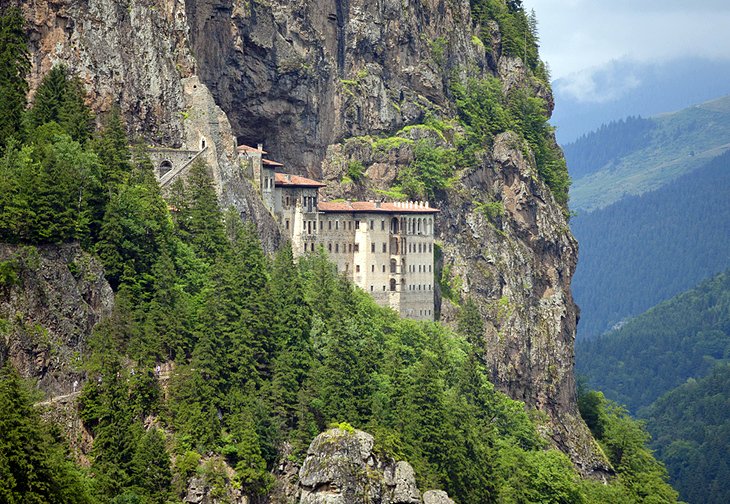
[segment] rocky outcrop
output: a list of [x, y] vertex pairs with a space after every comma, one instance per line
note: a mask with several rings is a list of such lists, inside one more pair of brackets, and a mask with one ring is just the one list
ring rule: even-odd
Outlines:
[[13, 363], [24, 377], [37, 380], [38, 386], [49, 397], [72, 394], [80, 390], [84, 376], [80, 366], [88, 335], [99, 321], [110, 314], [113, 304], [113, 292], [105, 278], [101, 264], [75, 244], [33, 247], [0, 244], [0, 263], [5, 265], [4, 271], [13, 271], [0, 289], [0, 366], [7, 360]]
[[307, 504], [416, 504], [424, 503], [437, 504], [448, 504], [453, 503], [444, 491], [429, 491], [424, 494], [424, 501], [416, 484], [414, 469], [405, 461], [396, 461], [388, 457], [374, 453], [374, 439], [370, 434], [357, 430], [351, 431], [337, 428], [324, 432], [315, 438], [308, 449], [307, 456], [298, 473], [298, 486], [276, 502]]

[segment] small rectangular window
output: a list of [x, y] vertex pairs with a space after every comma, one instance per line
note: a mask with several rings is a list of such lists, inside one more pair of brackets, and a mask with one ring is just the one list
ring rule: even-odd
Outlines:
[[355, 222], [355, 229], [358, 230], [359, 230], [360, 222], [361, 221], [357, 220]]
[[373, 272], [374, 274], [375, 269], [375, 265], [372, 265], [371, 268], [371, 272]]
[[328, 243], [328, 250], [331, 254], [332, 250], [332, 243]]
[[359, 252], [359, 243], [355, 243], [354, 246], [354, 251], [355, 253]]
[[385, 221], [383, 220], [381, 220], [381, 231], [385, 229]]
[[387, 245], [388, 244], [384, 243], [382, 245], [382, 252], [385, 253], [387, 252]]
[[348, 244], [348, 250], [351, 254], [353, 251], [353, 246], [352, 244]]
[[335, 253], [339, 253], [339, 244], [335, 244]]
[[359, 273], [360, 271], [360, 265], [356, 265], [356, 272]]
[[382, 272], [385, 273], [386, 268], [384, 264], [382, 267]]
[[374, 253], [375, 251], [375, 243], [371, 243], [371, 253]]
[[373, 285], [369, 286], [371, 287], [371, 292], [374, 291], [374, 286]]
[[290, 226], [290, 222], [288, 218], [287, 220], [286, 218], [285, 225], [286, 230], [289, 230]]
[[372, 220], [370, 220], [369, 224], [370, 230], [373, 230], [374, 228], [374, 221]]

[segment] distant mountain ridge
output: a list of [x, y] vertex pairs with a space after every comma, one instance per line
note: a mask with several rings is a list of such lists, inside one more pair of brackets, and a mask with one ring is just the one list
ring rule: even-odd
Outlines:
[[681, 498], [693, 504], [721, 504], [730, 501], [730, 391], [730, 270], [727, 270], [628, 321], [620, 328], [591, 341], [578, 341], [576, 345], [576, 369], [588, 379], [590, 387], [602, 391], [608, 398], [627, 405], [634, 413], [646, 420], [646, 425], [653, 438], [652, 448], [656, 450], [656, 456], [666, 464], [673, 486], [680, 491]]
[[588, 378], [590, 386], [603, 392], [607, 397], [628, 406], [631, 411], [636, 412], [649, 405], [662, 395], [691, 378], [700, 378], [708, 374], [716, 363], [730, 360], [730, 269], [652, 308], [627, 322], [620, 328], [593, 340], [578, 341], [576, 345], [576, 370]]
[[603, 208], [629, 195], [638, 195], [661, 187], [680, 176], [693, 171], [730, 148], [730, 95], [694, 106], [674, 113], [661, 115], [646, 119], [632, 117], [605, 125], [593, 132], [584, 135], [574, 142], [563, 146], [569, 169], [574, 180], [570, 193], [572, 208], [583, 213]]
[[636, 315], [656, 304], [690, 288], [698, 282], [730, 266], [730, 154], [726, 153], [691, 173], [680, 177], [658, 190], [638, 196], [630, 196], [606, 208], [574, 217], [571, 221], [571, 227], [580, 244], [579, 264], [572, 283], [573, 294], [582, 311], [577, 333], [579, 339], [598, 336], [626, 318]]
[[685, 57], [657, 63], [649, 63], [626, 60], [613, 61], [600, 68], [589, 71], [588, 75], [572, 76], [556, 79], [553, 83], [556, 107], [551, 122], [557, 127], [556, 136], [561, 146], [573, 142], [583, 134], [598, 129], [601, 125], [627, 117], [639, 115], [649, 117], [671, 111], [677, 111], [730, 93], [730, 61], [701, 59]]

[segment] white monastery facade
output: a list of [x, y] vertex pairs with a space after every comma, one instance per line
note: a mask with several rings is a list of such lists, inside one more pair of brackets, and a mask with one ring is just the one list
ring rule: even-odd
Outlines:
[[238, 150], [242, 169], [260, 193], [263, 201], [277, 221], [283, 233], [290, 239], [295, 257], [316, 251], [319, 246], [324, 248], [341, 273], [372, 296], [378, 304], [392, 308], [405, 317], [421, 320], [434, 320], [434, 218], [439, 211], [425, 202], [319, 201], [319, 189], [326, 185], [308, 178], [277, 172], [283, 165], [263, 158], [266, 154], [260, 144], [258, 148], [239, 145]]

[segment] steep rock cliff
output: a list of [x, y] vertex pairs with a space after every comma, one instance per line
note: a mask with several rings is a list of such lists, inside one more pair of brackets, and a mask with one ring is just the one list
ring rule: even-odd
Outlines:
[[86, 341], [96, 323], [110, 314], [114, 301], [113, 292], [105, 278], [101, 264], [75, 244], [54, 246], [26, 247], [0, 244], [0, 261], [11, 273], [0, 288], [0, 366], [8, 358], [24, 377], [35, 379], [47, 396], [67, 395], [80, 390], [84, 377], [80, 369], [81, 358], [86, 349]]
[[[272, 249], [279, 239], [273, 222], [235, 166], [235, 137], [246, 143], [264, 142], [268, 151], [295, 172], [327, 179], [329, 196], [374, 197], [391, 184], [414, 157], [408, 144], [382, 154], [357, 136], [390, 136], [404, 126], [421, 123], [428, 112], [447, 118], [456, 114], [448, 82], [473, 77], [497, 76], [504, 89], [527, 88], [553, 106], [549, 90], [530, 76], [521, 60], [504, 54], [498, 24], [475, 27], [467, 0], [311, 0], [306, 2], [235, 0], [101, 0], [90, 2], [34, 0], [20, 3], [33, 25], [33, 88], [52, 62], [66, 62], [84, 78], [96, 109], [103, 112], [117, 101], [140, 134], [158, 144], [198, 146], [203, 137], [213, 146], [206, 157], [214, 167], [224, 205], [232, 205], [259, 225], [264, 243]], [[492, 379], [502, 390], [549, 415], [545, 433], [570, 456], [584, 474], [600, 473], [608, 468], [577, 412], [573, 371], [573, 343], [578, 312], [569, 291], [577, 250], [561, 209], [537, 175], [533, 157], [519, 140], [506, 133], [497, 137], [477, 168], [460, 170], [451, 186], [437, 195], [437, 235], [442, 244], [441, 266], [458, 297], [473, 297], [485, 322], [485, 355], [492, 368]], [[341, 184], [348, 162], [357, 161], [367, 167], [365, 183]], [[441, 310], [443, 321], [454, 321], [457, 307], [445, 300]], [[496, 214], [483, 211], [487, 203], [498, 203]], [[410, 135], [429, 134], [415, 129]]]

